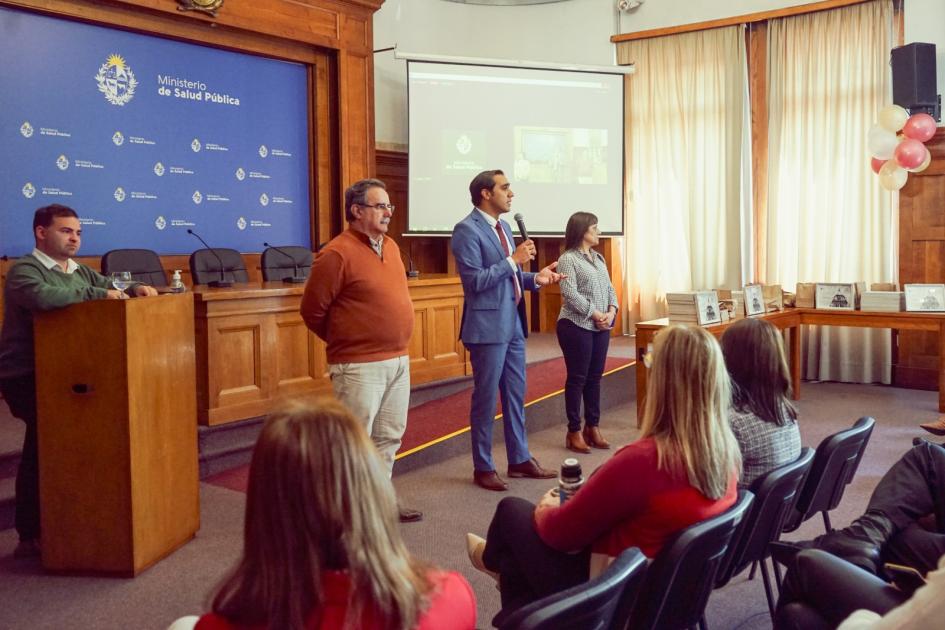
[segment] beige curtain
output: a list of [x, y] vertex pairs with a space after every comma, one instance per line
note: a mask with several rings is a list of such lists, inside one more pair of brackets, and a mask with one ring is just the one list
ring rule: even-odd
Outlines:
[[[865, 136], [881, 108], [891, 102], [888, 59], [891, 46], [892, 7], [890, 0], [884, 0], [768, 22], [769, 175], [768, 190], [767, 278], [770, 283], [779, 283], [790, 291], [799, 282], [894, 282], [896, 266], [893, 195], [882, 190], [870, 168]], [[886, 330], [811, 327], [804, 336], [803, 359], [806, 379], [888, 383], [890, 379], [890, 336]]]
[[626, 78], [627, 234], [626, 292], [632, 318], [636, 321], [665, 316], [665, 292], [739, 286], [747, 272], [741, 266], [752, 257], [742, 247], [742, 216], [751, 216], [742, 207], [745, 182], [746, 131], [748, 118], [747, 77], [743, 27], [736, 26], [618, 44], [618, 63], [635, 63], [635, 73]]

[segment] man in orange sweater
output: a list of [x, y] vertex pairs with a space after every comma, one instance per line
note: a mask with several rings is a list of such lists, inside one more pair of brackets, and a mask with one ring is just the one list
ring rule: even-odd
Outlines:
[[[408, 346], [414, 325], [414, 312], [406, 281], [406, 273], [397, 244], [386, 235], [393, 210], [384, 182], [376, 179], [364, 179], [350, 186], [345, 193], [345, 213], [348, 229], [330, 241], [315, 257], [299, 310], [309, 329], [327, 343], [327, 358], [333, 389], [337, 398], [361, 419], [390, 472], [406, 426], [410, 389]], [[407, 522], [422, 520], [420, 511], [400, 507], [400, 521]]]

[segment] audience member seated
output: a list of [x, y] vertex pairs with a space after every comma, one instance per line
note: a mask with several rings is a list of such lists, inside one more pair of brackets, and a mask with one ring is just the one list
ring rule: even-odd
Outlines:
[[761, 319], [744, 319], [735, 323], [724, 332], [721, 345], [728, 372], [731, 378], [733, 401], [729, 415], [732, 430], [741, 450], [743, 470], [739, 482], [739, 487], [747, 487], [757, 478], [778, 467], [794, 461], [800, 456], [801, 443], [796, 410], [790, 399], [790, 375], [784, 354], [781, 335], [773, 325]]
[[555, 488], [544, 495], [537, 507], [522, 498], [510, 497], [499, 502], [485, 541], [468, 533], [468, 551], [474, 567], [498, 578], [503, 610], [499, 618], [520, 606], [598, 576], [621, 551], [636, 546], [652, 559], [673, 534], [695, 523], [726, 511], [736, 500], [737, 474], [741, 467], [738, 445], [728, 425], [729, 381], [719, 345], [711, 334], [699, 327], [673, 325], [657, 334], [640, 439], [619, 450], [562, 506]]
[[338, 402], [326, 399], [312, 404], [296, 402], [269, 417], [255, 446], [249, 475], [243, 555], [231, 575], [221, 583], [212, 602], [212, 613], [202, 616], [196, 626], [198, 630], [243, 628], [318, 629], [348, 628], [390, 630], [474, 629], [476, 602], [467, 581], [457, 573], [438, 570], [411, 557], [399, 532], [396, 498], [386, 468], [361, 424]]
[[796, 555], [785, 578], [775, 620], [775, 630], [817, 630], [831, 628], [842, 630], [875, 630], [899, 628], [938, 628], [945, 617], [945, 555], [939, 561], [937, 570], [928, 573], [926, 583], [917, 589], [912, 596], [848, 562], [818, 550], [806, 550]]
[[811, 547], [829, 552], [877, 575], [882, 575], [882, 563], [889, 562], [914, 568], [924, 575], [935, 568], [938, 560], [945, 552], [945, 450], [940, 445], [920, 441], [889, 469], [874, 489], [865, 513], [853, 521], [848, 527], [825, 534], [813, 540], [793, 543], [777, 543], [776, 559], [784, 560], [789, 552]]

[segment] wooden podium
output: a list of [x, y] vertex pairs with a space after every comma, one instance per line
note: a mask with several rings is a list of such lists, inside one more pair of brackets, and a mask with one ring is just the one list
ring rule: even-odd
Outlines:
[[123, 300], [96, 300], [35, 316], [40, 481], [43, 566], [54, 571], [106, 573], [134, 576], [190, 540], [199, 528], [199, 514], [193, 295], [185, 294]]

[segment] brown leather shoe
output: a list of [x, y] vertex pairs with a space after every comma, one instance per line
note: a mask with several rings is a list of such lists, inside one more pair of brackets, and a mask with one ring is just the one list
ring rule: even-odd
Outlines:
[[583, 430], [583, 437], [585, 442], [591, 447], [599, 449], [610, 449], [611, 447], [610, 443], [603, 438], [598, 426], [586, 426]]
[[495, 491], [508, 491], [508, 484], [501, 479], [494, 470], [492, 471], [474, 471], [474, 483], [479, 486], [485, 489]]
[[573, 431], [575, 432], [568, 431], [566, 437], [566, 448], [574, 452], [585, 454], [592, 452], [590, 448], [585, 441], [581, 431]]
[[920, 424], [920, 427], [928, 432], [938, 436], [945, 436], [945, 417], [940, 417], [939, 420], [930, 423]]
[[414, 509], [399, 506], [398, 509], [399, 522], [404, 523], [421, 521], [423, 518], [422, 512]]
[[547, 479], [557, 477], [557, 472], [542, 468], [534, 457], [524, 462], [517, 464], [509, 464], [507, 473], [509, 477], [518, 478], [526, 478]]

